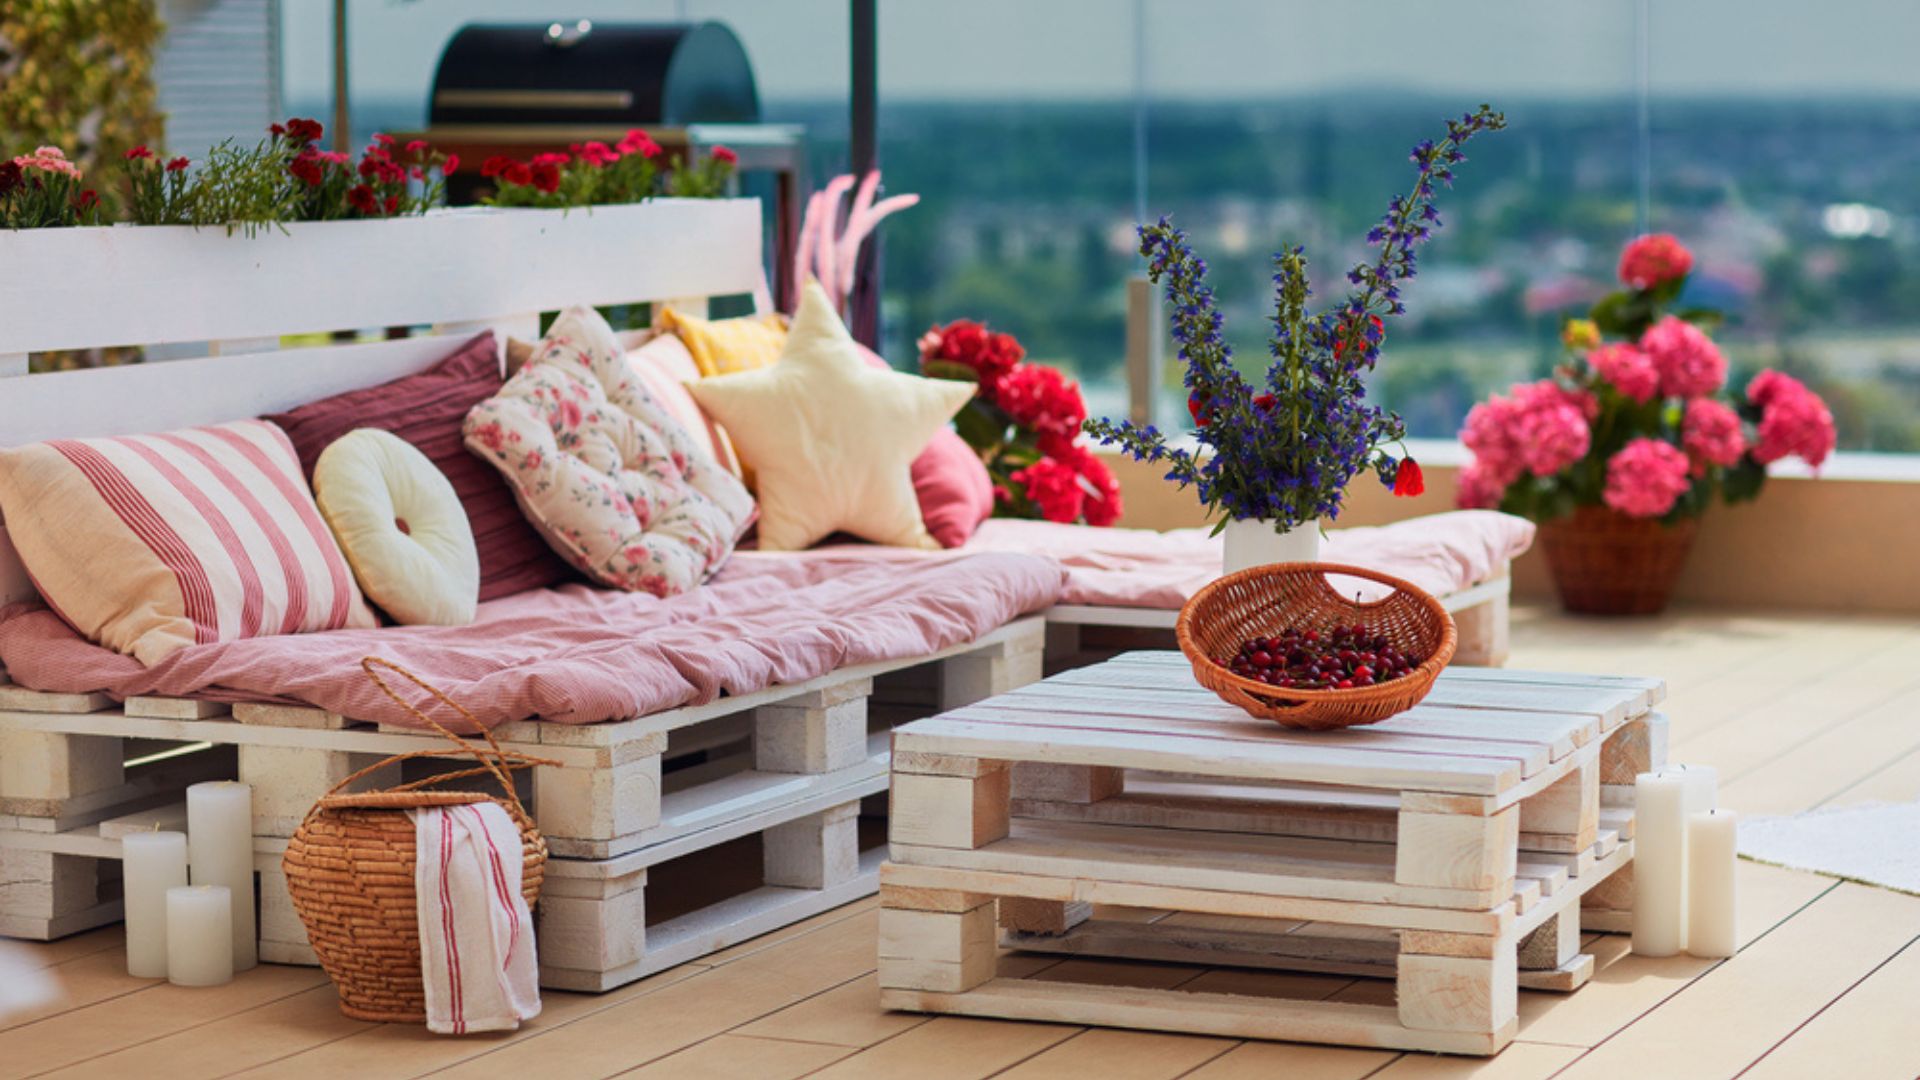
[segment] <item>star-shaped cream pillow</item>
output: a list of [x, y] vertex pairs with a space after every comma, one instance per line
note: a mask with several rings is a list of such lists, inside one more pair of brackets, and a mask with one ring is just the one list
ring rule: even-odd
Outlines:
[[760, 506], [759, 543], [762, 550], [800, 550], [840, 530], [887, 546], [938, 547], [926, 530], [911, 479], [911, 463], [974, 393], [973, 383], [930, 379], [869, 366], [817, 281], [808, 282], [783, 351], [775, 364], [757, 370], [704, 378], [688, 385], [698, 403], [726, 429], [745, 465], [756, 473]]

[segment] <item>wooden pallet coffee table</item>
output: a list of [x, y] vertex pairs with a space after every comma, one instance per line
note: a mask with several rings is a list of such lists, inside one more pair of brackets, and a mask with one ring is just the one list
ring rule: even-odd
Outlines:
[[[1474, 1054], [1494, 1054], [1514, 1038], [1518, 987], [1572, 991], [1591, 975], [1593, 958], [1580, 953], [1581, 898], [1631, 863], [1632, 815], [1618, 785], [1665, 758], [1658, 679], [1450, 668], [1423, 704], [1384, 723], [1338, 732], [1295, 732], [1251, 718], [1198, 686], [1180, 653], [1132, 653], [895, 730], [890, 861], [882, 867], [879, 972], [883, 1005], [893, 1009]], [[1047, 981], [996, 974], [1003, 931], [1005, 944], [1024, 950], [1396, 978], [1396, 1006]]]

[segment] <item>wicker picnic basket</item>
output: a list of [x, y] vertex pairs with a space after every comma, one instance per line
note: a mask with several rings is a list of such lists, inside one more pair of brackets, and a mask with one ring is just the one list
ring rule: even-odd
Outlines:
[[[382, 692], [424, 723], [460, 745], [455, 749], [405, 752], [358, 771], [340, 782], [310, 810], [289, 843], [282, 863], [293, 902], [321, 964], [337, 988], [342, 1013], [359, 1020], [421, 1023], [426, 1019], [415, 889], [415, 826], [407, 810], [493, 801], [501, 805], [519, 826], [522, 838], [522, 892], [530, 907], [539, 897], [547, 854], [546, 843], [514, 791], [511, 772], [533, 766], [558, 764], [503, 749], [466, 709], [401, 667], [370, 656], [361, 664]], [[372, 792], [343, 794], [341, 789], [382, 767], [411, 759], [472, 756], [479, 765]], [[484, 748], [463, 739], [396, 694], [380, 676], [378, 667], [399, 674], [454, 711], [485, 738]], [[475, 791], [423, 790], [439, 783], [490, 775], [504, 790], [502, 798]]]
[[[1412, 707], [1425, 696], [1454, 653], [1458, 637], [1452, 619], [1437, 598], [1399, 578], [1358, 567], [1326, 563], [1278, 563], [1249, 568], [1208, 583], [1184, 605], [1176, 623], [1177, 639], [1200, 684], [1251, 715], [1294, 728], [1325, 730], [1378, 722]], [[1404, 652], [1426, 658], [1403, 677], [1370, 686], [1345, 689], [1284, 689], [1239, 676], [1213, 659], [1234, 654], [1252, 636], [1273, 636], [1289, 626], [1322, 631], [1361, 622]], [[1333, 575], [1363, 579], [1391, 588], [1380, 600], [1363, 601], [1341, 595], [1328, 578]]]

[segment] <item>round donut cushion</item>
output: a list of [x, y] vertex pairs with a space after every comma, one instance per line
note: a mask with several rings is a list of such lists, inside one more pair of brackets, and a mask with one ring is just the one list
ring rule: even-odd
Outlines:
[[332, 443], [318, 456], [313, 475], [316, 501], [367, 597], [400, 623], [411, 625], [466, 625], [475, 619], [479, 587], [479, 559], [468, 518], [449, 481], [420, 450], [388, 431], [358, 428]]

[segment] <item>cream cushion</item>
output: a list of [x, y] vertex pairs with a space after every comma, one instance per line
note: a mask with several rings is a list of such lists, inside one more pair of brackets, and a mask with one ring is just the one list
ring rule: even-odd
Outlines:
[[316, 501], [366, 596], [400, 624], [462, 626], [475, 618], [480, 581], [478, 553], [467, 515], [449, 480], [421, 451], [389, 431], [360, 428], [334, 441], [318, 456], [313, 475]]
[[893, 546], [937, 548], [924, 524], [911, 475], [912, 461], [976, 391], [973, 383], [923, 378], [869, 365], [817, 282], [808, 282], [783, 351], [776, 364], [754, 371], [708, 377], [689, 386], [696, 400], [725, 427], [745, 466], [754, 472], [761, 511], [759, 542], [763, 550], [801, 550], [838, 531]]
[[0, 511], [10, 538], [43, 599], [83, 636], [150, 666], [183, 647], [248, 638], [376, 625], [317, 507], [293, 447], [282, 430], [266, 421], [248, 420], [155, 434], [48, 441], [0, 451]]
[[470, 411], [463, 428], [467, 447], [502, 472], [532, 524], [556, 551], [601, 584], [667, 596], [697, 587], [726, 560], [754, 516], [753, 500], [739, 480], [713, 459], [636, 378], [609, 324], [592, 308], [576, 307], [561, 313], [527, 364], [494, 396]]

